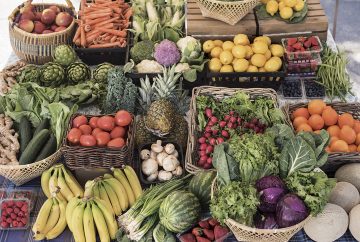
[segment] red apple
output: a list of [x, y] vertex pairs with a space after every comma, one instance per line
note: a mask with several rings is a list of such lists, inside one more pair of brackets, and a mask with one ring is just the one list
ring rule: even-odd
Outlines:
[[52, 6], [50, 6], [49, 9], [52, 9], [55, 13], [59, 13], [61, 11], [59, 7], [54, 5]]
[[60, 26], [56, 28], [55, 31], [55, 32], [59, 32], [64, 30], [67, 28], [63, 26]]
[[56, 16], [56, 13], [51, 9], [44, 9], [42, 13], [41, 22], [48, 25], [52, 24], [55, 20]]
[[55, 21], [58, 26], [62, 26], [67, 27], [70, 25], [73, 20], [73, 18], [69, 13], [65, 12], [60, 12], [56, 17]]
[[32, 21], [28, 19], [25, 19], [20, 21], [18, 27], [19, 25], [19, 28], [27, 32], [31, 33], [34, 29], [34, 25], [33, 21]]
[[34, 30], [37, 34], [41, 34], [46, 28], [46, 27], [43, 23], [39, 21], [35, 21], [34, 24]]
[[54, 32], [51, 30], [45, 30], [41, 33], [43, 34], [47, 34], [52, 33]]
[[36, 19], [36, 17], [34, 13], [30, 11], [26, 11], [28, 12], [23, 12], [20, 17], [20, 21], [23, 20], [27, 19], [32, 21]]
[[34, 13], [35, 15], [35, 20], [40, 21], [41, 21], [42, 13], [43, 12], [36, 12]]
[[50, 29], [53, 31], [57, 30], [56, 29], [56, 28], [60, 27], [55, 24], [52, 25], [51, 25]]

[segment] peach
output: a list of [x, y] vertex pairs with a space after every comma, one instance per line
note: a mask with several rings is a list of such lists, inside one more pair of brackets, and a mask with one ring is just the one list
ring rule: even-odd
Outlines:
[[55, 32], [59, 32], [64, 30], [67, 28], [63, 26], [60, 26], [56, 28], [55, 31]]
[[40, 21], [41, 21], [42, 13], [43, 12], [36, 12], [34, 13], [35, 15], [35, 20]]
[[46, 27], [43, 23], [39, 21], [35, 21], [34, 24], [34, 29], [35, 33], [40, 34], [46, 29]]
[[44, 9], [42, 13], [41, 22], [45, 23], [43, 24], [48, 24], [48, 25], [52, 24], [55, 20], [56, 16], [56, 13], [51, 9]]
[[70, 25], [73, 20], [73, 18], [69, 13], [65, 12], [60, 12], [56, 17], [55, 22], [58, 26], [62, 26], [67, 27]]
[[33, 20], [31, 21], [35, 20], [36, 17], [34, 13], [30, 11], [26, 11], [28, 12], [23, 12], [20, 17], [20, 21], [23, 20], [27, 19], [29, 20]]
[[28, 19], [24, 19], [20, 21], [18, 27], [19, 25], [19, 28], [27, 32], [31, 33], [34, 29], [34, 25], [33, 21], [32, 21]]
[[52, 25], [51, 25], [50, 29], [53, 31], [57, 30], [56, 29], [56, 28], [60, 27], [55, 24]]
[[59, 13], [61, 11], [59, 7], [55, 5], [51, 6], [48, 8], [52, 10], [56, 13]]
[[41, 33], [43, 34], [47, 34], [52, 33], [54, 32], [51, 30], [45, 30]]

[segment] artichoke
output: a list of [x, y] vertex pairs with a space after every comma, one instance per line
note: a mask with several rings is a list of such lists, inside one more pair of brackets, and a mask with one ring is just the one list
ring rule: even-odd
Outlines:
[[62, 66], [56, 63], [52, 62], [47, 62], [49, 63], [44, 64], [41, 69], [40, 80], [44, 86], [49, 86], [56, 87], [61, 85], [62, 84], [63, 84], [65, 77], [65, 71]]
[[53, 58], [55, 62], [65, 67], [69, 66], [71, 64], [76, 61], [78, 57], [77, 56], [74, 50], [71, 46], [67, 45], [60, 45], [55, 48]]
[[70, 83], [74, 83], [75, 84], [87, 81], [91, 78], [91, 71], [89, 67], [85, 64], [81, 62], [75, 62], [73, 63], [67, 67], [66, 71], [67, 73], [67, 77]]
[[21, 69], [21, 73], [17, 76], [17, 81], [20, 83], [32, 82], [40, 84], [39, 83], [40, 71], [38, 67], [35, 65], [26, 65], [25, 67]]
[[106, 63], [99, 64], [93, 72], [93, 78], [96, 82], [101, 83], [107, 83], [108, 71], [115, 66], [109, 63], [105, 62]]

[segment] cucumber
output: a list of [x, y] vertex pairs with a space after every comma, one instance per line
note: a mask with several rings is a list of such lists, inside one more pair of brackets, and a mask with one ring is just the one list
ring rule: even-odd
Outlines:
[[30, 163], [34, 162], [37, 156], [46, 142], [48, 141], [50, 135], [50, 131], [47, 129], [42, 129], [38, 134], [33, 137], [20, 157], [19, 162], [20, 165], [30, 164]]
[[21, 117], [19, 125], [20, 146], [20, 152], [23, 153], [29, 143], [32, 138], [32, 128], [31, 124], [25, 115], [24, 117]]
[[35, 162], [46, 158], [53, 154], [56, 151], [57, 147], [57, 142], [56, 137], [52, 134], [51, 133], [50, 137], [45, 145], [41, 150], [37, 157], [36, 156]]
[[41, 130], [45, 129], [49, 129], [50, 125], [50, 120], [47, 118], [45, 118], [45, 120], [44, 118], [36, 128], [34, 132], [33, 136], [37, 135]]

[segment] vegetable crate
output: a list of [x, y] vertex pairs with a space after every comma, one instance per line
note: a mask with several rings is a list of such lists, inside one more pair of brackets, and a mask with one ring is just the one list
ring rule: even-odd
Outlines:
[[[95, 147], [72, 146], [68, 141], [66, 135], [63, 140], [63, 150], [66, 164], [70, 169], [74, 170], [78, 168], [103, 168], [120, 167], [125, 164], [129, 164], [129, 161], [132, 161], [133, 152], [134, 134], [134, 128], [135, 123], [134, 118], [131, 123], [127, 132], [127, 137], [125, 146], [121, 148]], [[75, 117], [82, 114], [74, 114], [71, 118], [68, 127], [67, 133], [71, 130], [73, 121]], [[89, 119], [92, 117], [101, 117], [101, 115], [84, 115]], [[116, 116], [113, 113], [112, 116]]]
[[233, 95], [237, 92], [241, 91], [249, 95], [250, 95], [250, 99], [254, 100], [258, 97], [266, 97], [273, 100], [277, 103], [277, 95], [274, 89], [258, 88], [250, 88], [248, 89], [236, 88], [216, 87], [208, 86], [195, 87], [192, 92], [192, 96], [190, 106], [190, 123], [189, 128], [188, 143], [185, 160], [186, 161], [185, 165], [187, 172], [194, 174], [203, 170], [203, 169], [198, 166], [196, 162], [198, 146], [198, 142], [197, 142], [199, 134], [197, 119], [198, 114], [196, 106], [196, 98], [201, 95], [207, 95], [214, 96], [220, 100]]
[[[337, 169], [341, 166], [348, 163], [360, 163], [360, 152], [351, 152], [347, 153], [339, 152], [333, 152], [329, 153], [328, 160], [326, 164], [321, 168], [324, 172], [331, 175], [334, 174]], [[330, 106], [336, 110], [340, 114], [344, 113], [348, 113], [352, 114], [355, 119], [360, 119], [360, 103], [349, 103], [335, 102], [333, 103], [326, 103], [326, 105]], [[300, 103], [289, 105], [284, 105], [283, 110], [288, 120], [288, 124], [292, 126], [291, 117], [292, 114], [297, 108], [306, 107], [308, 103], [302, 102], [304, 103]]]

